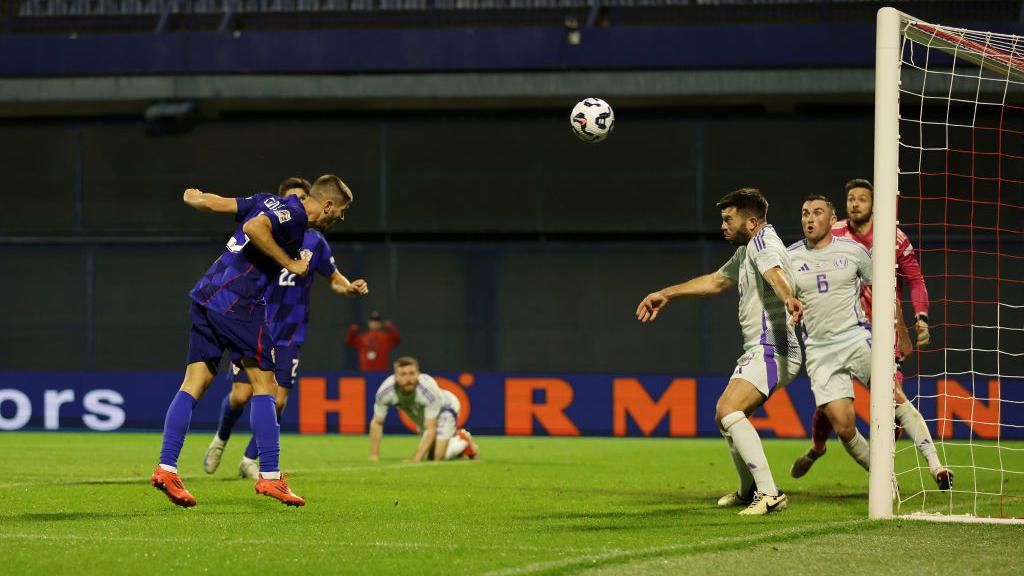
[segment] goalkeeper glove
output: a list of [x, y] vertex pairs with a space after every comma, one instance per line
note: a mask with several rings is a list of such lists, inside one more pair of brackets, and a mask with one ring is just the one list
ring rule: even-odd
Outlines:
[[917, 339], [917, 344], [918, 348], [925, 348], [930, 342], [930, 334], [927, 314], [921, 313], [915, 316], [916, 321]]

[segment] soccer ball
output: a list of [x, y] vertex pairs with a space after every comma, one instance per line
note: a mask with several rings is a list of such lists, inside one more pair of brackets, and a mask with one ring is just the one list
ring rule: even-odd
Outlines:
[[581, 140], [587, 143], [597, 143], [605, 140], [614, 127], [614, 112], [608, 103], [598, 98], [587, 98], [576, 104], [573, 109], [570, 116], [570, 125], [573, 133]]

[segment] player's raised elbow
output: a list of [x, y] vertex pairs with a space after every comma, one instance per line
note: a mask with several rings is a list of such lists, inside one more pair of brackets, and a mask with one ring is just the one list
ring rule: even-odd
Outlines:
[[255, 235], [270, 230], [270, 221], [266, 216], [262, 214], [249, 220], [244, 223], [242, 228], [244, 233], [251, 238]]

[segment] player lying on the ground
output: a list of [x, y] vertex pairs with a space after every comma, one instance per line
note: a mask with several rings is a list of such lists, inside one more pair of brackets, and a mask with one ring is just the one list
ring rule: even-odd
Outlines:
[[378, 462], [384, 423], [389, 407], [394, 406], [416, 424], [421, 439], [411, 461], [418, 462], [427, 459], [440, 461], [464, 457], [472, 459], [478, 455], [479, 450], [468, 430], [456, 428], [461, 407], [459, 400], [453, 393], [442, 389], [431, 376], [420, 372], [417, 360], [411, 357], [402, 357], [393, 362], [394, 373], [382, 382], [376, 393], [373, 417], [370, 424], [370, 461]]
[[852, 377], [868, 385], [870, 380], [871, 360], [871, 337], [870, 326], [859, 302], [860, 286], [871, 284], [872, 265], [870, 255], [863, 246], [852, 240], [833, 236], [832, 227], [836, 220], [833, 204], [823, 196], [811, 194], [803, 203], [801, 217], [805, 239], [788, 247], [794, 271], [797, 294], [805, 306], [802, 324], [806, 369], [817, 406], [828, 418], [849, 454], [865, 469], [869, 469], [869, 444], [856, 428], [856, 417], [853, 405], [854, 391]]
[[351, 194], [338, 176], [326, 175], [318, 179], [304, 199], [264, 196], [235, 199], [208, 194], [196, 189], [185, 190], [183, 200], [198, 211], [233, 212], [240, 223], [220, 256], [192, 290], [190, 316], [192, 321], [184, 382], [167, 409], [160, 460], [151, 477], [152, 485], [165, 493], [174, 504], [185, 507], [195, 506], [196, 500], [183, 485], [177, 470], [177, 461], [185, 439], [194, 407], [211, 384], [224, 351], [230, 352], [232, 362], [247, 372], [254, 391], [250, 420], [259, 453], [260, 472], [255, 491], [289, 505], [302, 506], [305, 501], [291, 491], [278, 466], [280, 448], [275, 399], [277, 385], [274, 375], [273, 345], [266, 319], [265, 293], [283, 267], [300, 278], [308, 272], [309, 262], [299, 255], [306, 228], [313, 225], [325, 229], [341, 219]]
[[794, 293], [790, 260], [784, 245], [766, 218], [768, 202], [758, 189], [746, 188], [727, 193], [716, 205], [721, 212], [723, 237], [737, 248], [731, 259], [717, 271], [647, 295], [635, 311], [640, 322], [653, 321], [670, 300], [681, 297], [718, 294], [738, 284], [739, 300], [739, 319], [744, 340], [744, 351], [716, 407], [716, 420], [727, 443], [739, 478], [739, 490], [720, 498], [718, 506], [744, 505], [741, 515], [761, 515], [786, 508], [789, 498], [776, 486], [758, 434], [748, 417], [767, 400], [777, 388], [786, 386], [798, 373], [802, 362], [798, 341], [792, 324], [800, 320], [803, 308]]
[[[278, 383], [276, 406], [279, 421], [287, 402], [290, 391], [297, 385], [299, 364], [309, 318], [310, 293], [314, 278], [313, 274], [298, 277], [283, 268], [267, 294], [267, 319], [274, 344], [275, 358], [275, 376]], [[224, 450], [233, 430], [253, 392], [245, 371], [234, 366], [228, 377], [231, 382], [231, 389], [222, 402], [219, 426], [205, 454], [204, 469], [207, 473], [215, 472], [221, 461]], [[329, 280], [331, 289], [336, 293], [349, 296], [356, 296], [368, 293], [367, 283], [361, 279], [351, 282], [337, 269], [329, 245], [319, 229], [306, 229], [301, 251], [309, 256], [310, 269]], [[255, 479], [259, 472], [257, 457], [256, 437], [252, 435], [239, 465], [239, 477]], [[309, 182], [299, 177], [291, 177], [282, 182], [278, 189], [278, 195], [283, 198], [294, 196], [301, 198], [307, 195], [311, 187]], [[350, 207], [353, 199], [349, 196], [346, 207]]]
[[[898, 343], [896, 352], [897, 368], [894, 394], [896, 403], [895, 414], [896, 421], [908, 435], [928, 463], [930, 472], [941, 490], [950, 490], [953, 485], [953, 472], [942, 465], [927, 425], [919, 411], [907, 398], [903, 389], [903, 375], [900, 365], [911, 348], [907, 331], [898, 307], [897, 337]], [[904, 279], [909, 286], [914, 309], [918, 349], [927, 346], [930, 340], [927, 312], [929, 304], [927, 291], [921, 270], [908, 237], [897, 228], [896, 246], [897, 258], [897, 296], [901, 293]], [[851, 238], [870, 251], [873, 244], [873, 186], [867, 179], [854, 179], [845, 184], [848, 219], [837, 222], [832, 229], [833, 236]], [[832, 430], [832, 422], [817, 409], [812, 420], [812, 445], [807, 452], [796, 460], [791, 469], [792, 477], [799, 478], [806, 474], [815, 461], [825, 453], [827, 440]], [[864, 286], [861, 292], [862, 308], [870, 320], [871, 314], [871, 286]]]

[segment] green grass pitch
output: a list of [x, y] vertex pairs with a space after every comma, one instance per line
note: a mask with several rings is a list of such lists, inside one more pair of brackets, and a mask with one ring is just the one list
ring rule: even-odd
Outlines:
[[[1020, 574], [1024, 568], [1024, 527], [866, 520], [867, 478], [835, 441], [808, 476], [798, 481], [788, 478], [789, 463], [806, 447], [805, 441], [768, 440], [764, 445], [781, 487], [792, 496], [789, 510], [752, 520], [715, 506], [717, 498], [735, 487], [731, 463], [722, 440], [480, 437], [482, 460], [412, 465], [400, 461], [414, 451], [415, 437], [386, 436], [380, 465], [369, 464], [366, 437], [285, 435], [281, 460], [296, 492], [307, 498], [308, 506], [295, 510], [254, 494], [252, 483], [233, 476], [248, 435], [238, 433], [229, 444], [221, 470], [209, 477], [200, 468], [209, 433], [193, 432], [180, 460], [184, 480], [199, 502], [193, 510], [177, 509], [147, 483], [160, 447], [159, 434], [0, 433], [0, 572], [7, 574], [395, 574], [851, 574]], [[1024, 470], [1024, 451], [1002, 451], [1006, 469]], [[1020, 478], [999, 480], [1022, 495]], [[967, 471], [958, 474], [958, 483], [965, 488], [974, 477]], [[949, 500], [929, 494], [929, 505], [949, 506]], [[1024, 517], [1024, 501], [1003, 499]], [[903, 466], [914, 463], [913, 451], [900, 452]], [[913, 473], [901, 477], [901, 485], [919, 485]]]

